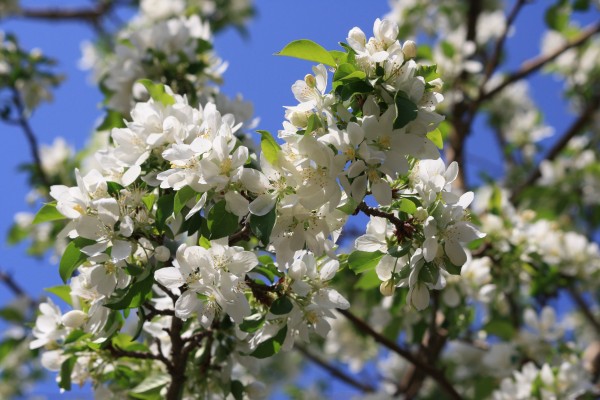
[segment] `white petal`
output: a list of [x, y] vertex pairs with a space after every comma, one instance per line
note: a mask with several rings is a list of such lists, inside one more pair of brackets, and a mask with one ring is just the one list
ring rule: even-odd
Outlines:
[[181, 287], [185, 282], [180, 271], [174, 267], [166, 267], [168, 268], [163, 268], [156, 271], [154, 276], [157, 281], [166, 287], [170, 289], [175, 289]]
[[446, 253], [448, 257], [453, 264], [457, 266], [462, 266], [467, 261], [467, 257], [466, 253], [464, 249], [460, 243], [452, 240], [446, 240], [444, 247]]

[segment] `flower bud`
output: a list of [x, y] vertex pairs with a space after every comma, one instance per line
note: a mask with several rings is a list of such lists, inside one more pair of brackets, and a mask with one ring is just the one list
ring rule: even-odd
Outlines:
[[380, 293], [384, 296], [391, 296], [395, 293], [396, 287], [393, 279], [390, 279], [386, 281], [381, 283], [380, 288]]
[[66, 327], [75, 329], [81, 327], [86, 321], [88, 315], [84, 312], [79, 310], [72, 310], [63, 315], [61, 319], [62, 323]]
[[168, 261], [170, 257], [170, 251], [167, 247], [163, 246], [158, 246], [155, 250], [155, 257], [158, 261], [163, 262]]
[[415, 212], [414, 214], [414, 218], [418, 221], [424, 221], [428, 218], [429, 214], [428, 214], [427, 210], [422, 207], [418, 207]]
[[292, 124], [297, 127], [302, 128], [306, 128], [308, 123], [308, 120], [307, 113], [305, 112], [292, 111], [289, 115], [289, 119]]
[[402, 47], [402, 50], [404, 55], [406, 59], [411, 59], [416, 57], [417, 55], [417, 47], [415, 42], [411, 40], [406, 40], [408, 41], [405, 41]]
[[308, 87], [313, 88], [317, 87], [316, 86], [316, 79], [313, 75], [309, 74], [307, 74], [304, 79], [304, 80]]

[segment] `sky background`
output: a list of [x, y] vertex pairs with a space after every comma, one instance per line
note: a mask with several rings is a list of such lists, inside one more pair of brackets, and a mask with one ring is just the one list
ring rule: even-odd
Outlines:
[[[284, 113], [283, 106], [297, 104], [290, 89], [294, 81], [311, 72], [311, 62], [272, 55], [291, 41], [303, 38], [314, 40], [328, 49], [339, 49], [338, 42], [345, 41], [348, 30], [357, 25], [370, 37], [374, 20], [386, 14], [389, 8], [386, 0], [303, 0], [256, 0], [257, 16], [248, 23], [249, 36], [245, 38], [232, 28], [220, 34], [215, 38], [215, 49], [218, 55], [229, 63], [222, 92], [232, 96], [239, 94], [254, 103], [255, 113], [261, 120], [257, 129], [266, 129], [275, 134], [280, 128]], [[102, 98], [98, 89], [88, 83], [89, 73], [78, 68], [81, 41], [94, 39], [94, 32], [82, 23], [47, 23], [36, 21], [10, 20], [0, 22], [0, 30], [17, 34], [24, 49], [38, 47], [47, 55], [60, 61], [56, 69], [67, 76], [67, 80], [56, 90], [54, 103], [42, 105], [32, 117], [31, 123], [40, 143], [50, 144], [56, 136], [63, 136], [77, 151], [83, 148], [96, 122], [104, 114], [99, 106]], [[31, 162], [30, 152], [23, 133], [18, 129], [0, 124], [0, 178], [5, 185], [4, 193], [0, 198], [0, 269], [9, 272], [35, 299], [42, 295], [43, 288], [61, 284], [56, 267], [46, 259], [39, 260], [26, 256], [24, 245], [12, 247], [6, 244], [6, 234], [12, 223], [13, 215], [20, 211], [35, 211], [26, 205], [25, 198], [29, 191], [26, 175], [17, 171], [18, 164]], [[522, 61], [538, 53], [541, 33], [544, 29], [542, 7], [546, 1], [539, 1], [525, 7], [517, 22], [516, 32], [508, 42], [509, 55], [508, 62], [512, 69], [517, 68]], [[477, 121], [472, 137], [467, 141], [467, 158], [470, 164], [468, 171], [470, 182], [476, 181], [479, 168], [496, 178], [502, 174], [499, 156], [490, 132], [485, 130], [482, 121]], [[551, 77], [538, 75], [531, 80], [533, 97], [546, 112], [547, 121], [560, 133], [568, 126], [573, 118], [560, 98], [560, 85]], [[80, 0], [56, 1], [38, 1], [22, 1], [33, 8], [43, 5], [70, 6], [90, 4]], [[58, 390], [53, 382], [42, 386], [39, 391], [54, 399]], [[0, 307], [13, 298], [4, 286], [0, 286]], [[85, 394], [72, 394], [59, 398], [86, 398]]]

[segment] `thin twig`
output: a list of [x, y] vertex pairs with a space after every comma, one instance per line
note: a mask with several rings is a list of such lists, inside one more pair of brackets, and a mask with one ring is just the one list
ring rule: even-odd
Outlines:
[[370, 207], [364, 202], [361, 202], [357, 207], [356, 211], [361, 211], [365, 214], [369, 216], [374, 216], [384, 218], [391, 222], [395, 226], [396, 230], [396, 234], [401, 242], [405, 238], [410, 238], [414, 232], [414, 228], [410, 221], [404, 221], [395, 216], [393, 213], [389, 213], [376, 208]]
[[47, 189], [50, 190], [50, 182], [43, 168], [37, 139], [32, 129], [26, 116], [25, 107], [22, 101], [19, 91], [14, 87], [12, 88], [13, 96], [13, 103], [14, 103], [18, 114], [18, 118], [16, 121], [21, 127], [29, 143], [30, 151], [42, 182]]
[[544, 161], [553, 161], [562, 151], [566, 147], [570, 140], [584, 129], [600, 106], [600, 96], [595, 96], [589, 103], [581, 114], [554, 145], [539, 163], [536, 168], [532, 171], [522, 184], [515, 188], [511, 196], [511, 201], [513, 202], [518, 198], [522, 191], [535, 182], [539, 178], [541, 177], [541, 163]]
[[30, 297], [18, 283], [14, 280], [12, 276], [1, 270], [0, 271], [0, 281], [12, 291], [16, 296], [25, 298], [31, 307], [35, 307], [38, 303]]
[[370, 325], [347, 310], [338, 309], [336, 310], [350, 320], [360, 331], [370, 336], [377, 342], [381, 344], [410, 362], [429, 376], [436, 381], [443, 391], [452, 399], [459, 400], [463, 398], [461, 396], [456, 390], [441, 371], [418, 358], [409, 351], [400, 347], [400, 346], [374, 330]]
[[502, 33], [496, 42], [493, 51], [485, 69], [485, 73], [480, 88], [480, 93], [482, 95], [485, 85], [499, 64], [501, 55], [510, 29], [523, 6], [525, 5], [527, 0], [517, 0], [507, 17], [504, 29]]
[[589, 307], [581, 295], [574, 286], [573, 284], [567, 285], [567, 290], [572, 298], [575, 302], [580, 310], [583, 314], [588, 322], [592, 325], [598, 334], [600, 335], [600, 323], [596, 317], [592, 313]]
[[306, 349], [305, 347], [299, 344], [295, 344], [295, 348], [308, 359], [322, 368], [328, 372], [333, 376], [338, 379], [359, 390], [363, 392], [370, 393], [376, 392], [372, 386], [365, 383], [360, 382], [353, 377], [346, 373], [340, 369], [326, 362]]
[[539, 56], [523, 63], [520, 69], [508, 75], [503, 82], [488, 92], [482, 94], [474, 103], [479, 104], [486, 100], [490, 99], [509, 85], [526, 77], [542, 68], [544, 66], [558, 57], [568, 50], [583, 44], [592, 36], [600, 31], [600, 22], [587, 27], [577, 36], [559, 48], [548, 54]]

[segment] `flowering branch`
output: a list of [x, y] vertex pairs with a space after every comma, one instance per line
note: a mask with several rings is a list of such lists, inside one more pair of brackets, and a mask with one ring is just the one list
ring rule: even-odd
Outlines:
[[349, 311], [340, 309], [336, 310], [352, 322], [356, 328], [372, 337], [376, 341], [402, 357], [436, 381], [440, 387], [444, 390], [449, 397], [453, 399], [462, 399], [461, 395], [456, 390], [446, 378], [443, 372], [426, 362], [417, 357], [407, 350], [400, 347], [394, 342], [377, 332], [363, 320], [357, 317]]
[[546, 55], [542, 55], [527, 61], [523, 63], [520, 69], [508, 75], [503, 82], [488, 92], [482, 94], [474, 103], [474, 108], [472, 114], [476, 111], [479, 105], [484, 101], [488, 100], [493, 97], [498, 93], [511, 84], [524, 78], [537, 71], [547, 64], [555, 59], [568, 50], [583, 44], [595, 34], [600, 32], [600, 22], [586, 28], [577, 36], [561, 47]]
[[507, 18], [503, 32], [496, 42], [490, 58], [485, 68], [485, 73], [481, 84], [480, 85], [480, 91], [479, 98], [483, 94], [485, 85], [499, 64], [501, 55], [510, 29], [522, 8], [527, 2], [526, 0], [517, 0]]
[[410, 221], [403, 221], [391, 213], [385, 212], [377, 208], [367, 206], [363, 201], [357, 206], [357, 210], [362, 211], [366, 215], [370, 216], [374, 216], [384, 218], [391, 222], [395, 226], [399, 241], [400, 240], [411, 236], [414, 230], [414, 229]]
[[370, 385], [360, 382], [351, 376], [345, 373], [345, 372], [326, 362], [309, 351], [303, 346], [297, 343], [296, 342], [295, 348], [304, 356], [311, 361], [318, 365], [325, 370], [338, 379], [350, 385], [363, 392], [372, 393], [376, 390]]
[[567, 290], [571, 297], [575, 302], [580, 310], [583, 314], [586, 319], [594, 328], [599, 335], [600, 333], [600, 323], [591, 311], [588, 305], [582, 296], [577, 289], [572, 283], [567, 286]]
[[595, 96], [589, 103], [581, 114], [572, 124], [557, 142], [552, 147], [549, 151], [543, 158], [538, 165], [529, 175], [522, 184], [515, 188], [510, 198], [513, 202], [517, 199], [524, 189], [528, 187], [541, 177], [541, 171], [540, 166], [542, 161], [551, 161], [555, 159], [568, 144], [570, 140], [583, 130], [590, 121], [592, 117], [600, 105], [600, 96]]

